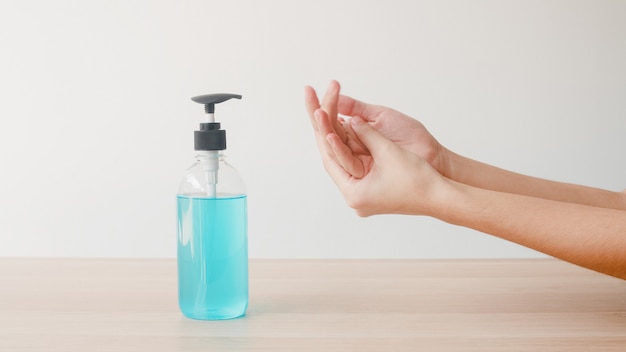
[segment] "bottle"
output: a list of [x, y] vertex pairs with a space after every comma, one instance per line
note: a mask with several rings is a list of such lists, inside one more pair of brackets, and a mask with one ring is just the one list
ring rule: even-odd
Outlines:
[[241, 95], [229, 94], [210, 94], [191, 98], [196, 102], [205, 105], [207, 119], [194, 134], [196, 161], [188, 170], [180, 184], [177, 197], [177, 252], [179, 307], [184, 315], [189, 318], [207, 320], [230, 319], [244, 315], [248, 305], [247, 201], [244, 185], [236, 170], [226, 162], [223, 152], [226, 148], [226, 134], [214, 117], [215, 105], [233, 98], [241, 99]]

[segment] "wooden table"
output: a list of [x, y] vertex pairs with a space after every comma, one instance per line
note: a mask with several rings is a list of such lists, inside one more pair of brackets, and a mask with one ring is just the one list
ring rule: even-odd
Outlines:
[[370, 351], [626, 351], [626, 282], [552, 259], [502, 260], [250, 260], [250, 306], [246, 317], [227, 321], [196, 321], [184, 318], [177, 308], [176, 264], [173, 260], [23, 259], [0, 259], [0, 351]]

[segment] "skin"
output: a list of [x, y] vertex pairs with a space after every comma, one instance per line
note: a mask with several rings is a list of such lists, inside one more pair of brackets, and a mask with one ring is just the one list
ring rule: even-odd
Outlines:
[[443, 147], [420, 122], [395, 110], [381, 106], [367, 104], [341, 94], [339, 82], [331, 81], [320, 104], [314, 88], [305, 87], [305, 103], [324, 166], [349, 205], [361, 216], [380, 214], [402, 214], [431, 216], [449, 223], [474, 229], [523, 245], [572, 263], [626, 280], [626, 193], [609, 191], [578, 185], [550, 181], [515, 173], [463, 157]]

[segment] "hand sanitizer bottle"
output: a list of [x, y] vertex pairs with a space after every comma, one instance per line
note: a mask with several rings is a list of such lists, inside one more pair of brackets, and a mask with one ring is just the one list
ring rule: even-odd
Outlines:
[[196, 161], [188, 171], [179, 185], [177, 200], [178, 239], [177, 252], [179, 305], [182, 312], [186, 317], [205, 320], [229, 319], [244, 316], [248, 303], [247, 205], [247, 200], [244, 185], [235, 169], [226, 162], [222, 153], [226, 148], [226, 134], [214, 117], [215, 105], [233, 98], [241, 99], [241, 95], [229, 94], [210, 94], [191, 98], [196, 102], [205, 105], [207, 119], [194, 134], [196, 155]]

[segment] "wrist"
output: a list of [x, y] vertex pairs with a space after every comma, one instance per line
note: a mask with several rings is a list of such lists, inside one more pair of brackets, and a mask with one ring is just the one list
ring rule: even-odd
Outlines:
[[454, 208], [461, 197], [463, 193], [463, 185], [448, 178], [443, 175], [437, 174], [434, 181], [426, 188], [426, 193], [422, 195], [425, 198], [417, 200], [421, 206], [419, 210], [420, 215], [424, 215], [436, 218], [445, 221], [456, 211]]
[[489, 205], [488, 199], [493, 196], [493, 192], [462, 183], [448, 178], [442, 177], [444, 186], [437, 192], [434, 211], [431, 216], [447, 223], [459, 226], [471, 227], [471, 223], [485, 215], [484, 211]]

